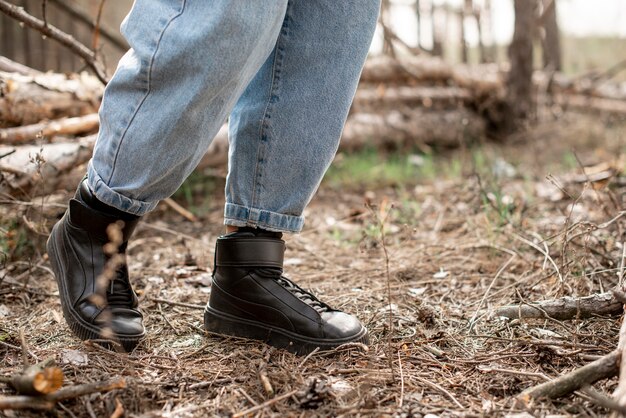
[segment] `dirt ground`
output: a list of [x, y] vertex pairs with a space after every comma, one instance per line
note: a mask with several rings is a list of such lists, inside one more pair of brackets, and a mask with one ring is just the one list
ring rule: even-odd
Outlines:
[[[423, 179], [410, 186], [389, 184], [370, 189], [363, 187], [332, 188], [324, 184], [308, 209], [305, 232], [287, 238], [286, 274], [330, 304], [357, 315], [369, 327], [370, 347], [348, 346], [333, 352], [300, 357], [258, 343], [207, 335], [202, 328], [202, 310], [209, 296], [214, 242], [222, 230], [220, 193], [214, 194], [199, 222], [190, 222], [164, 205], [145, 219], [129, 248], [130, 268], [146, 320], [148, 337], [129, 356], [76, 340], [63, 321], [56, 286], [43, 256], [5, 261], [0, 272], [0, 373], [5, 376], [21, 370], [23, 363], [19, 333], [23, 330], [28, 351], [39, 360], [53, 356], [64, 372], [67, 385], [99, 381], [122, 376], [128, 388], [63, 401], [49, 415], [67, 417], [102, 417], [123, 409], [129, 417], [281, 416], [393, 416], [397, 417], [502, 416], [604, 416], [609, 412], [581, 394], [523, 405], [513, 399], [520, 391], [584, 365], [616, 348], [621, 318], [595, 315], [587, 319], [504, 319], [493, 312], [498, 306], [569, 296], [579, 297], [604, 292], [617, 285], [626, 234], [625, 124], [599, 118], [568, 115], [555, 122], [546, 122], [500, 145], [483, 145], [479, 162], [471, 158], [472, 150], [458, 150], [443, 157], [460, 161], [460, 175]], [[34, 220], [37, 208], [8, 204], [1, 215]], [[608, 185], [600, 181], [589, 184], [578, 162], [608, 176]], [[609, 396], [617, 387], [617, 377], [593, 385]], [[47, 205], [44, 219], [47, 228], [64, 209]], [[4, 411], [5, 416], [40, 416], [40, 412]], [[42, 248], [43, 237], [32, 236], [35, 248]], [[10, 388], [0, 384], [0, 394], [12, 394]]]

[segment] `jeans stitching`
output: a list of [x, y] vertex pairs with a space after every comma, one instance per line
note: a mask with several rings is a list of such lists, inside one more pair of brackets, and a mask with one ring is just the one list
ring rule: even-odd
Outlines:
[[253, 178], [251, 202], [253, 206], [261, 206], [257, 200], [260, 193], [261, 182], [258, 181], [259, 177], [263, 175], [263, 168], [265, 157], [268, 153], [269, 143], [269, 128], [273, 104], [275, 103], [279, 89], [282, 62], [284, 58], [284, 49], [281, 43], [288, 34], [291, 7], [292, 3], [289, 0], [285, 13], [283, 24], [277, 40], [273, 59], [272, 74], [272, 80], [270, 84], [269, 97], [263, 115], [259, 131], [259, 146], [257, 152], [257, 161]]
[[147, 76], [147, 91], [137, 106], [134, 112], [133, 112], [125, 129], [122, 133], [120, 137], [114, 159], [111, 165], [111, 172], [107, 181], [107, 185], [111, 183], [115, 171], [117, 159], [127, 132], [135, 117], [151, 92], [151, 83], [153, 64], [163, 37], [167, 29], [175, 19], [179, 17], [184, 12], [186, 4], [186, 0], [182, 0], [182, 6], [177, 14], [173, 16], [167, 21], [160, 34], [157, 40], [155, 48], [148, 65]]

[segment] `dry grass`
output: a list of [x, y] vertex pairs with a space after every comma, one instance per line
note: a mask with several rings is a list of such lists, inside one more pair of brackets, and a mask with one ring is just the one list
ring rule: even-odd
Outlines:
[[[195, 225], [164, 209], [148, 217], [129, 250], [134, 281], [145, 314], [148, 336], [131, 355], [114, 353], [74, 339], [63, 321], [54, 281], [43, 259], [34, 257], [32, 263], [10, 263], [0, 272], [5, 278], [0, 287], [0, 341], [19, 346], [19, 330], [24, 328], [29, 350], [40, 359], [55, 356], [70, 383], [83, 383], [118, 376], [127, 377], [128, 389], [66, 401], [54, 411], [59, 416], [109, 416], [118, 398], [129, 416], [160, 417], [231, 416], [259, 406], [250, 416], [448, 416], [500, 416], [517, 413], [603, 416], [607, 411], [578, 396], [537, 403], [525, 412], [511, 400], [521, 390], [568, 371], [614, 349], [621, 319], [597, 317], [585, 320], [504, 320], [491, 314], [493, 308], [506, 304], [601, 292], [615, 285], [625, 236], [626, 216], [598, 229], [625, 209], [625, 179], [614, 175], [612, 187], [596, 190], [568, 180], [579, 171], [575, 166], [554, 175], [568, 193], [562, 194], [545, 179], [549, 164], [573, 145], [585, 165], [607, 160], [598, 150], [613, 156], [625, 147], [623, 129], [602, 136], [607, 142], [592, 141], [571, 126], [545, 124], [532, 131], [524, 141], [490, 149], [516, 163], [518, 172], [512, 178], [467, 175], [464, 179], [434, 180], [404, 192], [389, 188], [360, 193], [322, 189], [309, 208], [306, 232], [288, 239], [286, 273], [332, 305], [358, 315], [370, 329], [371, 347], [346, 347], [332, 353], [315, 353], [303, 359], [258, 343], [206, 335], [202, 328], [202, 307], [208, 298], [214, 240], [220, 232], [220, 209], [213, 210]], [[1, 346], [2, 375], [21, 369], [21, 351]], [[385, 257], [375, 216], [363, 205], [367, 199], [374, 211], [394, 206], [385, 222]], [[595, 384], [595, 388], [611, 394], [616, 379]], [[31, 416], [23, 411], [12, 416]]]

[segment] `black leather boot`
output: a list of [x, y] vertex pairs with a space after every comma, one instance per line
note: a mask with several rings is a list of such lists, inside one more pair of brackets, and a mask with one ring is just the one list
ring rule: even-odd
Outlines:
[[[47, 248], [51, 265], [57, 281], [64, 316], [71, 330], [81, 339], [111, 340], [120, 343], [126, 351], [131, 351], [144, 336], [143, 317], [137, 309], [138, 301], [129, 281], [125, 252], [128, 240], [139, 221], [139, 217], [121, 212], [98, 201], [91, 193], [87, 186], [86, 181], [82, 181], [64, 216], [53, 228], [47, 243]], [[104, 247], [110, 240], [106, 232], [108, 225], [121, 221], [121, 243], [117, 252], [123, 257], [108, 279], [101, 279], [99, 292], [97, 281], [110, 258], [110, 254], [105, 254]]]
[[271, 345], [286, 349], [297, 354], [307, 354], [316, 348], [327, 350], [351, 342], [368, 343], [367, 329], [353, 316], [331, 308], [308, 291], [304, 290], [282, 275], [283, 260], [285, 244], [281, 238], [282, 234], [249, 228], [242, 228], [238, 231], [218, 238], [216, 246], [215, 263], [210, 299], [205, 310], [204, 321], [206, 330], [214, 333], [261, 340]]

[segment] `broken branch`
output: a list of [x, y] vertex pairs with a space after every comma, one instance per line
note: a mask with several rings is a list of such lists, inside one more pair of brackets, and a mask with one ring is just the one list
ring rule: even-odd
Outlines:
[[98, 113], [93, 113], [85, 116], [55, 120], [29, 125], [11, 128], [0, 129], [0, 144], [16, 145], [42, 137], [51, 137], [57, 135], [76, 135], [92, 131], [98, 128], [99, 123]]
[[97, 60], [95, 54], [88, 48], [73, 37], [54, 26], [29, 14], [22, 8], [14, 5], [4, 0], [0, 0], [0, 11], [26, 25], [38, 31], [44, 35], [56, 41], [81, 57], [94, 72], [98, 78], [103, 84], [107, 84], [108, 80], [104, 66]]
[[617, 300], [612, 292], [604, 292], [606, 293], [596, 294], [579, 298], [568, 297], [528, 304], [502, 306], [496, 309], [495, 315], [511, 319], [526, 318], [543, 318], [548, 317], [559, 320], [566, 320], [576, 318], [588, 318], [594, 315], [619, 315], [623, 310], [623, 306], [621, 302]]
[[126, 380], [121, 378], [100, 382], [96, 382], [72, 386], [63, 388], [49, 395], [43, 397], [25, 396], [0, 396], [0, 410], [11, 409], [24, 409], [47, 410], [53, 409], [57, 402], [99, 392], [107, 392], [113, 390], [126, 388]]
[[615, 350], [601, 358], [586, 365], [550, 381], [529, 388], [520, 393], [517, 398], [527, 404], [531, 399], [546, 398], [554, 399], [563, 396], [580, 389], [597, 381], [615, 376], [619, 371], [618, 365], [620, 360], [621, 354], [620, 350]]

